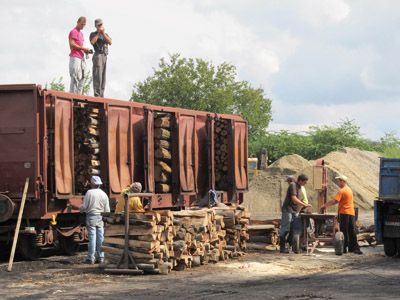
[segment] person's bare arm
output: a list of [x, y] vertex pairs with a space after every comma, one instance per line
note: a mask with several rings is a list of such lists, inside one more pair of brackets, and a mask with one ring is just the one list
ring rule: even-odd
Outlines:
[[82, 50], [86, 53], [89, 53], [90, 51], [90, 49], [83, 47], [78, 45], [73, 38], [70, 38], [69, 40], [70, 48], [73, 49]]
[[325, 203], [321, 208], [321, 210], [324, 210], [331, 206], [335, 205], [339, 202], [337, 200], [333, 199], [331, 199], [331, 200]]
[[104, 38], [106, 42], [110, 45], [112, 44], [112, 39], [107, 35], [109, 34], [104, 33]]
[[97, 41], [100, 36], [100, 34], [98, 31], [92, 38], [90, 41], [90, 42], [93, 46]]
[[298, 196], [293, 195], [291, 198], [293, 203], [298, 205], [302, 207], [312, 207], [312, 205], [310, 204], [306, 204], [297, 197]]

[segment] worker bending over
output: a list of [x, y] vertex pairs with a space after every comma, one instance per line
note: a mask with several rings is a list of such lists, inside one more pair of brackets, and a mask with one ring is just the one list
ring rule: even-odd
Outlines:
[[129, 197], [128, 193], [140, 193], [142, 190], [142, 186], [140, 182], [135, 182], [122, 191], [121, 195], [118, 197], [117, 201], [118, 201], [116, 206], [115, 213], [123, 213], [125, 209], [125, 198], [128, 197], [128, 202], [129, 212], [144, 212], [144, 210], [143, 206], [139, 197]]
[[329, 207], [333, 205], [339, 204], [339, 218], [340, 230], [344, 235], [344, 249], [343, 253], [352, 252], [356, 254], [362, 254], [362, 251], [361, 251], [357, 241], [357, 237], [355, 229], [355, 213], [354, 204], [353, 193], [351, 189], [347, 184], [347, 177], [343, 175], [335, 177], [339, 185], [340, 189], [334, 198], [321, 207], [322, 211]]
[[302, 174], [298, 176], [297, 182], [293, 181], [289, 178], [288, 179], [289, 186], [287, 192], [286, 197], [282, 206], [282, 212], [280, 234], [280, 253], [289, 253], [289, 251], [286, 247], [287, 240], [293, 226], [299, 227], [299, 225], [301, 229], [301, 218], [298, 212], [303, 208], [313, 207], [309, 204], [305, 204], [300, 198], [301, 187], [307, 183], [308, 179], [306, 175]]

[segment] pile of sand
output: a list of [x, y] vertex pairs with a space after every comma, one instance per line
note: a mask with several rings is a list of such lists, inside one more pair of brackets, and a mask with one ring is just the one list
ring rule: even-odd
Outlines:
[[[285, 197], [287, 189], [286, 175], [294, 175], [305, 174], [310, 178], [306, 188], [315, 212], [318, 204], [317, 199], [317, 193], [313, 189], [313, 171], [314, 161], [309, 161], [296, 154], [282, 157], [268, 167], [267, 171], [261, 171], [260, 175], [255, 177], [250, 183], [249, 192], [245, 194], [244, 205], [250, 209], [253, 219], [274, 218], [279, 216], [282, 202]], [[351, 148], [345, 148], [344, 150], [332, 152], [324, 157], [325, 163], [328, 168], [328, 197], [331, 198], [336, 194], [338, 187], [335, 183], [334, 178], [340, 174], [348, 176], [348, 184], [353, 191], [356, 205], [360, 210], [370, 210], [373, 206], [373, 202], [378, 195], [379, 159], [379, 154], [375, 152], [364, 151]], [[333, 208], [333, 212], [338, 208]]]

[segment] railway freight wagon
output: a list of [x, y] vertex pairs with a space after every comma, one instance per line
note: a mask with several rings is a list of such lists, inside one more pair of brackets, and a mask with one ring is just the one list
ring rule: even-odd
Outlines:
[[73, 254], [79, 245], [87, 240], [87, 233], [84, 224], [84, 216], [70, 207], [69, 203], [79, 206], [88, 187], [88, 181], [91, 175], [99, 175], [104, 183], [103, 188], [110, 198], [111, 208], [122, 190], [135, 180], [141, 182], [145, 191], [153, 194], [146, 203], [150, 209], [182, 209], [194, 205], [196, 201], [207, 199], [210, 188], [216, 190], [222, 203], [240, 203], [243, 199], [243, 193], [248, 187], [247, 164], [247, 122], [237, 115], [226, 115], [175, 108], [156, 106], [140, 103], [99, 98], [43, 89], [38, 85], [0, 85], [0, 242], [9, 242], [15, 227], [17, 214], [20, 206], [25, 179], [29, 177], [30, 183], [21, 227], [19, 249], [24, 258], [33, 259], [39, 256], [42, 248], [58, 244], [67, 253]]

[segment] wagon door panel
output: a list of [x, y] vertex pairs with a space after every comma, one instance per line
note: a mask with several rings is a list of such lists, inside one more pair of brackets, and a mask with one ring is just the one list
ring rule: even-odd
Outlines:
[[214, 190], [215, 188], [215, 164], [214, 160], [215, 156], [215, 151], [214, 146], [215, 148], [214, 133], [214, 125], [215, 123], [213, 118], [209, 117], [207, 121], [207, 126], [208, 146], [208, 172], [209, 184], [209, 188]]
[[235, 121], [234, 124], [234, 141], [233, 145], [234, 151], [234, 172], [235, 188], [238, 190], [247, 190], [248, 188], [247, 160], [247, 144], [248, 140], [247, 133], [247, 123], [243, 122]]
[[154, 115], [153, 111], [149, 110], [145, 110], [145, 124], [146, 124], [144, 148], [144, 156], [145, 154], [144, 161], [145, 161], [144, 168], [147, 192], [154, 192], [154, 181], [155, 183], [154, 174]]
[[56, 194], [58, 198], [69, 198], [73, 193], [73, 141], [72, 137], [73, 126], [72, 122], [73, 104], [72, 100], [55, 98], [54, 139], [54, 150], [55, 172]]
[[132, 158], [131, 144], [132, 140], [132, 133], [130, 123], [130, 108], [126, 107], [108, 106], [108, 145], [109, 175], [110, 189], [112, 194], [120, 194], [123, 188], [124, 188], [132, 182], [131, 170]]
[[195, 180], [194, 176], [195, 172], [194, 166], [195, 138], [195, 116], [181, 115], [179, 117], [179, 173], [180, 187], [182, 192], [195, 192]]

